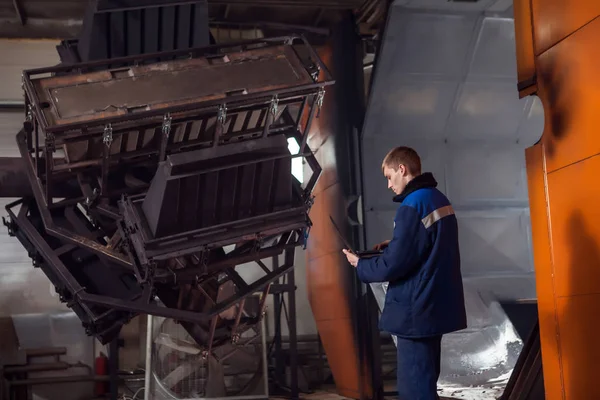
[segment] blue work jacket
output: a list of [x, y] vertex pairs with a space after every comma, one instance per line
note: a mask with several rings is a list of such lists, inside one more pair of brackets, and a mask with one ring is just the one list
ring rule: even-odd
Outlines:
[[457, 220], [451, 205], [446, 196], [437, 189], [437, 183], [431, 173], [425, 173], [412, 180], [401, 194], [395, 197], [394, 201], [401, 203], [397, 210], [394, 220], [393, 238], [381, 256], [370, 258], [361, 258], [356, 266], [359, 279], [364, 283], [389, 282], [386, 298], [379, 325], [380, 330], [405, 338], [420, 338], [441, 335], [466, 328], [467, 322], [461, 271]]

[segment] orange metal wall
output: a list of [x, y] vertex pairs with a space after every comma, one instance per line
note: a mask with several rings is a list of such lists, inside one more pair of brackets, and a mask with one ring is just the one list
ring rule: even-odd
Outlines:
[[[360, 358], [352, 313], [350, 308], [353, 302], [351, 292], [354, 272], [341, 252], [343, 246], [329, 220], [330, 215], [335, 219], [340, 227], [344, 227], [346, 219], [343, 195], [336, 165], [335, 136], [334, 131], [332, 93], [327, 93], [319, 118], [314, 120], [308, 143], [316, 158], [323, 169], [322, 174], [314, 191], [315, 201], [309, 216], [313, 222], [307, 247], [307, 262], [306, 277], [308, 297], [317, 326], [339, 394], [343, 396], [356, 399], [372, 397], [371, 385], [367, 378], [369, 374], [364, 372], [361, 383]], [[323, 47], [318, 49], [319, 54], [328, 68], [332, 69], [332, 53], [330, 47]]]
[[[600, 386], [598, 379], [600, 356], [600, 208], [600, 133], [600, 0], [515, 0], [515, 27], [521, 95], [536, 91], [543, 104], [545, 112], [545, 126], [540, 142], [526, 151], [541, 338], [546, 400], [562, 399], [577, 400], [600, 399]], [[524, 82], [532, 83], [528, 90]]]

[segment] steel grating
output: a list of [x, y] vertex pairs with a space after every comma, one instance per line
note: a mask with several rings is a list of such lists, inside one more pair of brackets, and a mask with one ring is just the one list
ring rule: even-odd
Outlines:
[[[264, 310], [244, 311], [243, 303], [249, 295], [262, 292], [262, 308], [272, 281], [293, 269], [294, 248], [304, 244], [311, 224], [308, 214], [312, 201], [312, 191], [321, 170], [306, 143], [308, 130], [322, 103], [326, 86], [334, 83], [324, 65], [304, 38], [292, 36], [52, 67], [23, 72], [27, 112], [24, 127], [16, 137], [33, 195], [8, 206], [8, 227], [56, 287], [63, 301], [74, 309], [89, 333], [105, 344], [136, 314], [145, 313], [177, 320], [207, 352], [259, 323]], [[303, 157], [314, 172], [308, 182], [301, 183], [291, 174], [291, 158]], [[256, 261], [265, 275], [253, 282], [246, 282], [235, 270], [236, 265]], [[286, 262], [269, 270], [261, 260], [284, 254]], [[300, 153], [292, 156], [286, 144], [293, 138], [300, 144]]]

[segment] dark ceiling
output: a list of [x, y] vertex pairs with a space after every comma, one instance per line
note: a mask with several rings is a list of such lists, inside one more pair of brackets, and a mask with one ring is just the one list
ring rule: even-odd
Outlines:
[[[208, 0], [210, 22], [213, 27], [248, 28], [273, 28], [277, 30], [311, 31], [322, 32], [339, 17], [340, 12], [353, 12], [362, 35], [368, 36], [376, 34], [382, 21], [388, 0]], [[73, 38], [79, 33], [82, 19], [89, 1], [85, 0], [0, 0], [0, 38], [51, 38], [56, 39]]]

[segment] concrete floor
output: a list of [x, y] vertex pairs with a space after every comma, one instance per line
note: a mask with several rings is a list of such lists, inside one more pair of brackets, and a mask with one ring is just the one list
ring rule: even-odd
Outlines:
[[[335, 391], [335, 387], [328, 387], [314, 393], [306, 395], [301, 395], [301, 400], [354, 400], [338, 395]], [[284, 397], [271, 397], [270, 400], [288, 400]], [[440, 400], [453, 400], [453, 399], [445, 397], [440, 397]], [[396, 397], [386, 397], [386, 400], [396, 400]], [[394, 390], [391, 388], [387, 388], [386, 386], [386, 390]]]

